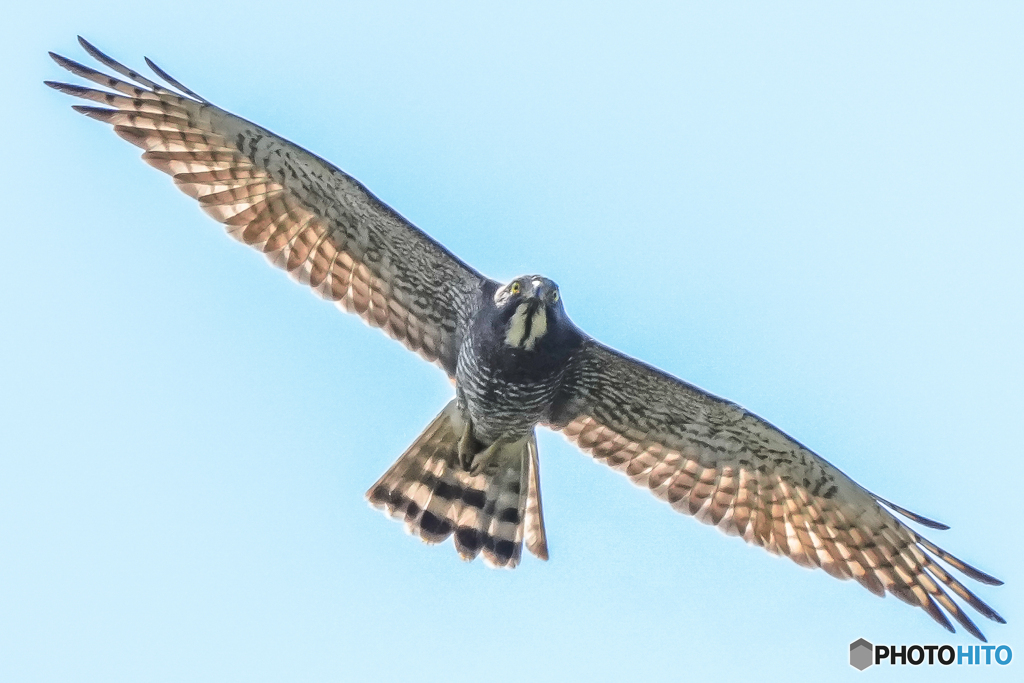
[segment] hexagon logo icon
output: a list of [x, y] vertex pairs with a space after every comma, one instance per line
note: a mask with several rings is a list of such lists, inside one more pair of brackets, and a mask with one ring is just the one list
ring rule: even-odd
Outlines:
[[863, 637], [850, 644], [850, 665], [862, 671], [873, 664], [873, 645]]

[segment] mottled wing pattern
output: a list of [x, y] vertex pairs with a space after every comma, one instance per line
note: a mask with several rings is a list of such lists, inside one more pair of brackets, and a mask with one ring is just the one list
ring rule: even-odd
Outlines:
[[462, 421], [454, 399], [399, 459], [366, 493], [370, 503], [395, 519], [404, 521], [408, 532], [431, 544], [439, 543], [451, 536], [462, 559], [471, 560], [481, 553], [490, 566], [512, 568], [519, 564], [524, 539], [529, 550], [542, 560], [548, 557], [540, 500], [535, 438], [532, 434], [509, 450], [509, 456], [477, 473], [468, 472], [461, 466], [457, 449]]
[[92, 57], [131, 82], [116, 78], [51, 53], [58, 65], [110, 91], [48, 81], [54, 89], [104, 106], [75, 106], [76, 111], [112, 125], [118, 135], [145, 150], [143, 160], [172, 176], [179, 188], [198, 200], [202, 209], [225, 225], [230, 236], [263, 252], [269, 260], [322, 297], [363, 318], [454, 375], [457, 352], [456, 332], [460, 318], [468, 313], [483, 278], [371, 194], [363, 185], [326, 161], [264, 129], [212, 105], [147, 61], [171, 87], [164, 87], [113, 60], [82, 39], [78, 39]]
[[985, 638], [949, 594], [947, 589], [989, 619], [1005, 624], [1004, 620], [936, 562], [935, 556], [980, 582], [997, 585], [1002, 582], [962, 562], [904, 525], [880, 503], [933, 528], [947, 528], [890, 504], [861, 487], [836, 468], [765, 421], [739, 407], [590, 340], [574, 364], [564, 407], [555, 416], [554, 425], [586, 452], [619, 471], [680, 511], [807, 567], [819, 567], [839, 579], [854, 579], [880, 597], [887, 591], [913, 605], [924, 608], [942, 627], [954, 630], [940, 606], [977, 638]]

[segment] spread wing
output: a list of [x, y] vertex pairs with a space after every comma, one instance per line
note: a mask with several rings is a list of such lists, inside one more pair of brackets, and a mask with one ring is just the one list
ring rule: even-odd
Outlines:
[[887, 591], [913, 605], [924, 608], [941, 626], [954, 631], [943, 609], [979, 640], [985, 637], [946, 591], [950, 591], [981, 614], [1002, 624], [1006, 621], [936, 562], [936, 556], [973, 579], [998, 586], [1001, 582], [955, 558], [900, 522], [886, 507], [917, 522], [938, 529], [948, 528], [889, 503], [864, 489], [832, 465], [762, 419], [741, 408], [589, 339], [572, 366], [564, 403], [554, 416], [553, 424], [582, 449], [620, 472], [682, 512], [810, 568], [819, 567], [838, 579], [852, 578], [880, 597]]
[[225, 225], [230, 236], [263, 252], [269, 260], [324, 298], [361, 317], [454, 376], [460, 323], [469, 312], [484, 278], [371, 194], [362, 184], [324, 160], [261, 127], [218, 108], [176, 81], [147, 59], [147, 63], [170, 87], [165, 87], [121, 65], [79, 37], [84, 50], [102, 64], [132, 82], [115, 78], [50, 52], [52, 58], [63, 68], [110, 91], [54, 82], [46, 84], [60, 91], [104, 106], [74, 106], [81, 113], [112, 125], [118, 135], [145, 150], [143, 160], [172, 176], [180, 189], [197, 200], [203, 210]]

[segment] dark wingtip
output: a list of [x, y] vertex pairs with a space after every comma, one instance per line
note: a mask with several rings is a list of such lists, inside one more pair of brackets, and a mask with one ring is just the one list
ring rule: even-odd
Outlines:
[[78, 34], [77, 40], [82, 47], [87, 51], [91, 53], [94, 52], [99, 52], [99, 50], [82, 36]]
[[91, 76], [102, 76], [105, 78], [110, 78], [91, 68], [73, 60], [51, 51], [47, 54], [61, 67], [77, 75], [92, 79]]
[[881, 503], [907, 518], [926, 527], [937, 530], [949, 530], [950, 526], [945, 524], [928, 518], [893, 503], [872, 493], [877, 501]]
[[48, 51], [48, 54], [52, 60], [62, 67], [69, 63], [74, 64], [73, 60], [72, 60], [52, 51]]
[[985, 636], [969, 617], [965, 614], [954, 615], [957, 620], [965, 630], [979, 640], [986, 643], [988, 642]]
[[984, 572], [972, 566], [960, 561], [963, 566], [958, 567], [963, 573], [971, 578], [987, 585], [998, 586], [1003, 585], [1003, 581]]
[[169, 84], [187, 95], [196, 99], [204, 103], [208, 103], [207, 100], [185, 86], [169, 74], [148, 57], [143, 58], [152, 71]]
[[83, 105], [72, 105], [72, 109], [79, 113], [94, 119], [106, 122], [109, 122], [111, 115], [117, 112], [114, 110], [105, 108]]
[[90, 55], [102, 62], [108, 61], [112, 61], [111, 58], [97, 48], [81, 36], [78, 36], [78, 42], [86, 51]]
[[164, 73], [162, 69], [150, 58], [148, 56], [144, 56], [143, 58], [147, 65], [155, 72], [163, 77]]

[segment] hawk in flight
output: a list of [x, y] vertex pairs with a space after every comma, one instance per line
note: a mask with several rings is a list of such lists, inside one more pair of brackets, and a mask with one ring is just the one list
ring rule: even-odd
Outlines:
[[936, 560], [984, 584], [1002, 583], [951, 555], [897, 519], [897, 514], [932, 529], [948, 528], [891, 503], [860, 486], [828, 462], [758, 416], [593, 340], [568, 318], [556, 283], [535, 274], [500, 283], [478, 273], [374, 196], [362, 184], [328, 162], [257, 125], [218, 108], [146, 60], [165, 86], [129, 69], [80, 39], [87, 53], [119, 76], [109, 75], [50, 52], [58, 65], [105, 90], [51, 81], [46, 85], [95, 104], [73, 108], [89, 117], [110, 124], [118, 135], [144, 150], [143, 160], [164, 172], [239, 241], [254, 248], [320, 296], [357, 315], [444, 370], [455, 385], [455, 396], [367, 494], [369, 501], [429, 544], [453, 537], [456, 550], [467, 561], [481, 554], [489, 565], [512, 568], [520, 561], [522, 545], [542, 560], [548, 556], [540, 493], [536, 426], [559, 430], [578, 446], [683, 513], [807, 567], [819, 567], [838, 579], [853, 579], [880, 597], [887, 592], [924, 610], [947, 630], [954, 631], [947, 614], [980, 640], [985, 638], [951, 594], [991, 620], [1006, 622]]

